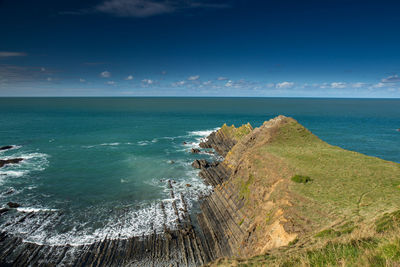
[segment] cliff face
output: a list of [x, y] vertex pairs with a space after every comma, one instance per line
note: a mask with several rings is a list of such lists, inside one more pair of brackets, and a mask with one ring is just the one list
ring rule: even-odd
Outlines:
[[[290, 117], [279, 116], [242, 135], [232, 138], [233, 128], [226, 134], [226, 126], [216, 133], [210, 136], [208, 142], [216, 151], [222, 151], [225, 156], [225, 160], [215, 166], [203, 167], [200, 176], [215, 187], [213, 194], [206, 198], [201, 206], [202, 211], [198, 219], [207, 240], [211, 240], [215, 257], [229, 257], [233, 256], [248, 257], [267, 253], [295, 243], [301, 248], [325, 242], [320, 233], [334, 233], [333, 236], [344, 236], [353, 232], [369, 230], [374, 220], [386, 212], [392, 212], [400, 208], [400, 192], [397, 187], [400, 183], [400, 165], [346, 150], [325, 143]], [[224, 147], [223, 143], [230, 144]]]

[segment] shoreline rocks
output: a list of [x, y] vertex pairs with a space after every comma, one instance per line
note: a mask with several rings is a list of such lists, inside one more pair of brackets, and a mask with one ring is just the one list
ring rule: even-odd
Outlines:
[[21, 207], [21, 205], [17, 203], [13, 202], [8, 202], [7, 204], [9, 208], [16, 208]]
[[191, 150], [192, 155], [193, 154], [199, 154], [201, 151], [199, 149], [193, 148]]

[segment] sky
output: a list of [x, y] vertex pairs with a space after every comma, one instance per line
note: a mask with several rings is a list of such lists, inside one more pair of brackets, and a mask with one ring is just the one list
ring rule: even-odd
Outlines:
[[390, 0], [361, 1], [345, 0], [183, 0], [34, 0], [0, 0], [0, 96], [238, 96], [261, 97], [321, 97], [400, 98], [400, 1]]

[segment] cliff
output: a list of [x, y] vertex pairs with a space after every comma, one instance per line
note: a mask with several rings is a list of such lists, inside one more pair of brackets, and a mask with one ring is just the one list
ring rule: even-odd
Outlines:
[[[217, 151], [227, 151], [221, 148], [222, 139], [227, 139], [230, 149], [225, 155], [224, 161], [214, 166], [203, 168], [200, 174], [207, 182], [215, 186], [213, 194], [206, 198], [201, 206], [202, 212], [199, 216], [200, 227], [209, 240], [213, 240], [215, 257], [237, 258], [234, 260], [222, 260], [212, 263], [216, 265], [245, 263], [259, 265], [269, 264], [276, 265], [285, 265], [288, 259], [293, 259], [289, 266], [296, 265], [337, 265], [348, 260], [346, 252], [342, 255], [339, 249], [346, 246], [355, 250], [358, 256], [351, 255], [356, 263], [369, 262], [370, 258], [361, 260], [362, 255], [369, 255], [361, 245], [371, 238], [381, 237], [381, 246], [397, 244], [394, 255], [400, 255], [400, 245], [390, 238], [400, 222], [400, 164], [371, 157], [327, 144], [291, 118], [280, 116], [237, 138], [218, 132], [210, 136], [208, 142]], [[369, 256], [372, 260], [379, 256], [386, 265], [400, 260], [400, 256], [390, 258], [383, 256], [381, 250], [373, 251]], [[377, 225], [382, 224], [382, 220], [389, 225], [385, 231], [379, 232]], [[322, 262], [313, 263], [311, 255], [320, 255]], [[333, 246], [332, 251], [326, 250], [332, 244], [339, 244], [339, 248]], [[331, 256], [322, 255], [324, 251]]]

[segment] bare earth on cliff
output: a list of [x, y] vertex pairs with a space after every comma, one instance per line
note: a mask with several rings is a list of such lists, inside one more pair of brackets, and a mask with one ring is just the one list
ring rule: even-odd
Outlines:
[[[400, 255], [387, 256], [382, 247], [399, 244], [398, 240], [385, 236], [391, 236], [390, 231], [397, 231], [398, 218], [396, 214], [400, 207], [400, 164], [346, 150], [327, 144], [291, 118], [280, 116], [253, 130], [250, 125], [246, 126], [249, 134], [235, 135], [235, 128], [224, 126], [217, 135], [231, 140], [235, 143], [226, 156], [222, 164], [231, 173], [229, 178], [222, 184], [216, 187], [216, 192], [229, 188], [244, 203], [240, 210], [244, 217], [236, 219], [236, 223], [243, 233], [235, 243], [234, 255], [243, 260], [219, 260], [213, 264], [232, 265], [238, 263], [283, 265], [289, 261], [292, 265], [339, 265], [343, 263], [375, 266], [380, 259], [386, 264], [395, 264], [396, 260], [400, 260]], [[377, 239], [372, 248], [353, 244], [353, 250], [343, 250], [345, 244], [371, 238]], [[381, 232], [378, 226], [385, 219], [389, 226]], [[326, 256], [333, 243], [334, 255]], [[229, 243], [230, 236], [227, 231], [226, 235]], [[343, 256], [336, 245], [342, 248]]]

